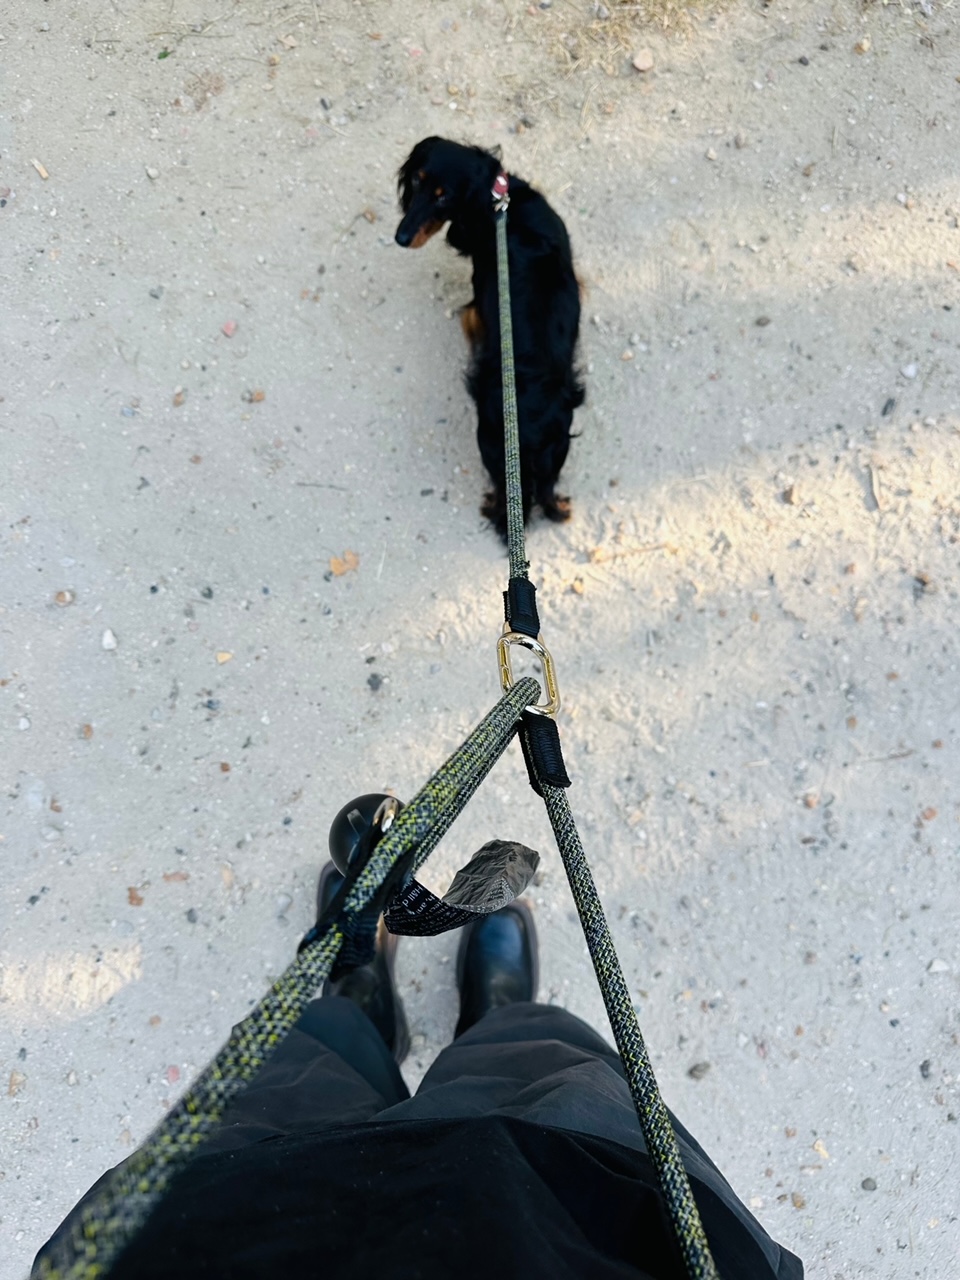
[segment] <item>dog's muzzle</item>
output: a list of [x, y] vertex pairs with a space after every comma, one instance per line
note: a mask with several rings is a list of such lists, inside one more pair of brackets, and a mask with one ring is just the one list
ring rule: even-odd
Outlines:
[[435, 234], [444, 226], [444, 219], [432, 219], [417, 225], [410, 226], [405, 218], [400, 224], [395, 235], [396, 242], [402, 247], [421, 248]]

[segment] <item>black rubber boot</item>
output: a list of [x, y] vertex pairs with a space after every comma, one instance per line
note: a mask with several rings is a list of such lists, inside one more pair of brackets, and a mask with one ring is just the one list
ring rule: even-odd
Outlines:
[[[394, 982], [394, 970], [398, 938], [387, 930], [381, 918], [378, 926], [375, 957], [370, 963], [354, 970], [335, 982], [326, 981], [321, 992], [322, 997], [332, 996], [348, 998], [358, 1005], [374, 1024], [397, 1063], [402, 1063], [409, 1051], [410, 1039], [409, 1030], [402, 1002]], [[321, 873], [317, 895], [318, 919], [332, 899], [343, 879], [333, 863], [328, 863]]]
[[511, 1003], [536, 1000], [538, 981], [538, 945], [532, 914], [525, 902], [518, 900], [464, 928], [457, 959], [457, 979], [460, 998], [460, 1016], [454, 1035], [459, 1036], [491, 1010]]

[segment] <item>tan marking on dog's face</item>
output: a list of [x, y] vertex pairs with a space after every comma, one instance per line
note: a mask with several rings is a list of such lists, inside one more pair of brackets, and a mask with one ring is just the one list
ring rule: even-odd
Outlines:
[[418, 230], [412, 240], [409, 247], [414, 248], [421, 248], [434, 235], [443, 227], [444, 223], [442, 220], [432, 220], [424, 223]]

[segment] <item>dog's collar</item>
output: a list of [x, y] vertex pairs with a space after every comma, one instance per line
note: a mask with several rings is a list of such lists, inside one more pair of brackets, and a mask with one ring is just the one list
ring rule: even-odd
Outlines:
[[505, 211], [510, 201], [508, 176], [502, 168], [496, 176], [491, 192], [494, 204], [495, 211], [499, 213]]

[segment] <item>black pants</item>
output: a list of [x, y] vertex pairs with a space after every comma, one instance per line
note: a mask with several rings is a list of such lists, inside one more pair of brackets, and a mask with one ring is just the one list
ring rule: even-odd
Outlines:
[[[367, 1120], [421, 1120], [503, 1115], [608, 1139], [645, 1153], [647, 1149], [619, 1056], [589, 1025], [561, 1007], [519, 1002], [492, 1011], [441, 1051], [412, 1097], [382, 1038], [367, 1017], [350, 999], [329, 997], [313, 1001], [275, 1056], [232, 1107], [205, 1144], [205, 1151], [227, 1150], [275, 1136], [316, 1131]], [[671, 1112], [671, 1117], [687, 1173], [708, 1187], [748, 1229], [771, 1259], [779, 1255], [778, 1247], [744, 1206], [709, 1155]]]
[[[441, 1052], [412, 1098], [384, 1042], [365, 1014], [349, 999], [330, 997], [313, 1001], [277, 1053], [229, 1111], [205, 1145], [205, 1150], [226, 1150], [265, 1138], [369, 1120], [447, 1119], [496, 1113], [608, 1138], [630, 1147], [645, 1148], [618, 1054], [583, 1021], [559, 1007], [520, 1002], [493, 1011]], [[693, 1139], [686, 1135], [694, 1150], [706, 1159]]]
[[[365, 1014], [349, 998], [329, 997], [313, 1001], [271, 1060], [235, 1102], [203, 1145], [203, 1154], [232, 1153], [272, 1139], [316, 1135], [370, 1122], [447, 1121], [469, 1118], [505, 1117], [604, 1139], [644, 1153], [646, 1149], [618, 1053], [584, 1022], [561, 1008], [521, 1002], [492, 1011], [440, 1053], [412, 1097], [383, 1040]], [[775, 1276], [802, 1276], [801, 1265], [778, 1247], [740, 1201], [714, 1163], [682, 1125], [672, 1116], [685, 1166], [701, 1196], [722, 1204], [752, 1239]], [[79, 1204], [53, 1237], [67, 1230]]]

